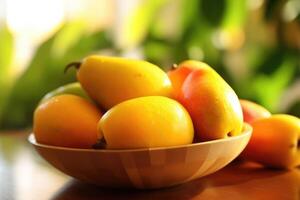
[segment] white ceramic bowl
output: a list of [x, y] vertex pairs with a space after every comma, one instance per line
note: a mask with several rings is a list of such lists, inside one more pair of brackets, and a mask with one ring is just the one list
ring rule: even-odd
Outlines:
[[29, 137], [29, 141], [36, 149], [40, 155], [52, 165], [66, 174], [83, 181], [106, 187], [124, 187], [147, 188], [156, 188], [167, 187], [183, 183], [212, 173], [224, 167], [239, 155], [246, 146], [249, 141], [252, 131], [250, 126], [245, 124], [244, 129], [241, 135], [228, 138], [181, 146], [162, 148], [139, 149], [125, 150], [106, 150], [80, 149], [60, 147], [41, 144], [37, 143], [32, 133]]

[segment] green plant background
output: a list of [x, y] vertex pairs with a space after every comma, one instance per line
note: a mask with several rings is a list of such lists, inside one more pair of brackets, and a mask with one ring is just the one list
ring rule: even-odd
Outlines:
[[[299, 1], [275, 0], [266, 0], [259, 9], [251, 10], [247, 0], [174, 0], [154, 0], [152, 1], [145, 1], [131, 13], [125, 21], [125, 27], [120, 34], [124, 43], [120, 45], [112, 36], [112, 29], [102, 30], [91, 33], [86, 32], [87, 23], [75, 21], [67, 22], [53, 35], [39, 46], [24, 73], [16, 78], [11, 77], [9, 68], [12, 62], [13, 55], [14, 38], [5, 25], [0, 26], [0, 129], [9, 129], [31, 127], [33, 110], [41, 98], [48, 92], [64, 84], [75, 81], [75, 72], [63, 73], [64, 66], [72, 61], [79, 60], [90, 54], [105, 52], [109, 51], [113, 55], [121, 56], [132, 49], [140, 49], [145, 59], [156, 64], [167, 71], [172, 64], [188, 59], [202, 60], [214, 67], [235, 90], [240, 98], [246, 98], [258, 102], [274, 113], [285, 112], [300, 117], [300, 99], [299, 95], [283, 110], [280, 105], [285, 98], [286, 91], [300, 81], [300, 5]], [[292, 4], [298, 12], [295, 18], [291, 20], [285, 20], [284, 15], [287, 4]], [[222, 37], [226, 37], [227, 43], [222, 44]]]

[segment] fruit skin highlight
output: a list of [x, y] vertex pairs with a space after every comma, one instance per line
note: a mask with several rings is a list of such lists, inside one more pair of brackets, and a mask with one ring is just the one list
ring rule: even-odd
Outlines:
[[300, 119], [296, 117], [290, 115], [284, 114], [277, 114], [267, 118], [259, 119], [255, 121], [251, 124], [253, 128], [252, 136], [243, 154], [243, 158], [255, 161], [267, 166], [277, 168], [291, 168], [300, 165]]
[[64, 147], [81, 148], [91, 148], [102, 136], [97, 130], [97, 124], [102, 115], [97, 107], [82, 97], [67, 94], [53, 97], [50, 99], [40, 104], [36, 109], [34, 113], [34, 118], [33, 129], [36, 140], [41, 144], [45, 144]]
[[[134, 98], [144, 96], [171, 96], [172, 90], [171, 83], [166, 73], [161, 69], [155, 65], [145, 61], [122, 58], [98, 56], [94, 55], [95, 56], [90, 56], [84, 59], [82, 63], [75, 65], [78, 69], [77, 74], [77, 79], [90, 97], [106, 110], [123, 101]], [[73, 66], [72, 62], [69, 66]]]
[[147, 97], [141, 97], [125, 101], [117, 105], [105, 113], [101, 119], [98, 126], [99, 130], [103, 135], [106, 141], [108, 149], [134, 149], [139, 148], [162, 147], [191, 144], [193, 140], [194, 132], [192, 121], [188, 113], [182, 105], [176, 101], [167, 97], [157, 96], [149, 96]]
[[179, 91], [176, 92], [178, 101], [182, 103], [188, 111], [193, 121], [195, 130], [195, 136], [201, 141], [205, 141], [219, 139], [240, 134], [243, 126], [243, 116], [241, 106], [238, 98], [234, 91], [215, 70], [204, 63], [190, 60], [191, 61], [186, 61], [182, 64], [170, 74], [172, 82], [175, 86]]
[[271, 114], [267, 109], [260, 105], [251, 101], [243, 99], [240, 99], [240, 103], [242, 108], [243, 114], [244, 122], [250, 123], [250, 124], [254, 121], [262, 118], [266, 118], [271, 116]]
[[173, 91], [173, 95], [175, 99], [179, 99], [179, 98], [181, 94], [181, 89], [184, 82], [187, 76], [192, 72], [197, 69], [205, 69], [212, 70], [212, 68], [210, 66], [203, 62], [192, 60], [187, 60], [182, 62], [177, 66], [178, 65], [174, 65], [175, 67], [167, 73], [172, 83]]

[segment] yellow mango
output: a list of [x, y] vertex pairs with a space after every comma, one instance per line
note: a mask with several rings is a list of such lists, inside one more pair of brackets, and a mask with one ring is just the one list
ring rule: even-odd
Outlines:
[[108, 149], [128, 149], [139, 148], [162, 147], [189, 144], [193, 142], [194, 131], [192, 121], [188, 113], [182, 105], [176, 101], [167, 97], [157, 96], [150, 96], [146, 97], [141, 97], [125, 101], [119, 104], [107, 111], [98, 124], [98, 129], [104, 137], [106, 141]]
[[94, 55], [95, 56], [90, 56], [84, 59], [82, 63], [77, 64], [78, 71], [77, 72], [77, 79], [88, 94], [94, 100], [101, 106], [106, 109], [108, 109], [125, 100], [145, 96], [170, 96], [172, 91], [171, 83], [166, 73], [161, 69], [155, 65], [145, 61], [122, 58], [98, 56]]

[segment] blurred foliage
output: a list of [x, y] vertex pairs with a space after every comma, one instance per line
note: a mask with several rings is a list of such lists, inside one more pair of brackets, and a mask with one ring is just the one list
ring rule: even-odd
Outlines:
[[[4, 25], [0, 27], [0, 45], [1, 43], [0, 52], [0, 64], [1, 68], [0, 73], [0, 98], [0, 113], [2, 113], [6, 103], [6, 101], [12, 82], [10, 78], [10, 69], [12, 64], [13, 56], [13, 49], [14, 43], [12, 34], [10, 32], [6, 26], [7, 25]], [[1, 121], [1, 117], [0, 115], [0, 119]]]
[[78, 22], [64, 24], [58, 32], [46, 41], [38, 48], [32, 60], [27, 69], [18, 79], [12, 88], [10, 94], [7, 98], [7, 103], [1, 114], [0, 128], [20, 128], [28, 126], [32, 121], [32, 117], [33, 111], [40, 99], [48, 92], [64, 84], [75, 81], [75, 71], [65, 74], [63, 73], [65, 65], [75, 60], [79, 60], [91, 53], [103, 48], [110, 47], [112, 46], [111, 41], [106, 37], [106, 33], [102, 31], [90, 34], [86, 33], [84, 23]]
[[[257, 102], [263, 105], [273, 112], [285, 112], [300, 116], [299, 104], [300, 98], [284, 96], [285, 92], [300, 79], [300, 1], [294, 0], [191, 0], [187, 1], [181, 0], [148, 0], [141, 3], [136, 9], [132, 11], [124, 21], [125, 26], [118, 34], [122, 36], [119, 42], [110, 38], [111, 29], [92, 33], [87, 33], [85, 28], [86, 24], [79, 22], [66, 23], [61, 29], [39, 47], [27, 69], [17, 80], [8, 94], [0, 102], [0, 128], [20, 128], [31, 125], [33, 111], [40, 98], [49, 91], [68, 82], [74, 81], [75, 77], [74, 71], [65, 75], [63, 71], [65, 65], [72, 61], [81, 59], [87, 55], [107, 48], [117, 56], [136, 49], [141, 50], [145, 59], [158, 65], [167, 71], [175, 63], [188, 59], [202, 60], [214, 67], [235, 90], [240, 98], [246, 98]], [[13, 38], [6, 29], [0, 29], [0, 63], [1, 67], [0, 80], [0, 87], [5, 89], [3, 78], [7, 72], [2, 66], [10, 66]], [[296, 99], [284, 111], [279, 105], [287, 99]]]

